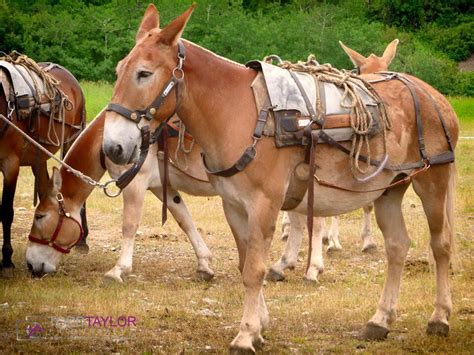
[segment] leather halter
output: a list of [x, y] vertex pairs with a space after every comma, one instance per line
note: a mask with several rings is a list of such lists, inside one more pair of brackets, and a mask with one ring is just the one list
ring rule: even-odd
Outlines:
[[[173, 70], [172, 75], [159, 95], [155, 99], [146, 109], [133, 111], [121, 105], [114, 103], [109, 103], [105, 111], [111, 111], [115, 112], [129, 120], [134, 121], [137, 125], [144, 117], [147, 121], [151, 121], [168, 95], [170, 94], [174, 87], [178, 85], [184, 78], [184, 74], [183, 67], [185, 59], [185, 48], [182, 42], [178, 41], [178, 52], [177, 56], [178, 60], [178, 65]], [[169, 120], [174, 113], [167, 119]]]
[[[147, 121], [151, 121], [165, 100], [174, 89], [176, 93], [176, 100], [178, 100], [178, 85], [183, 81], [184, 77], [183, 65], [186, 57], [185, 48], [182, 42], [178, 40], [178, 52], [177, 54], [178, 62], [177, 66], [173, 69], [172, 75], [160, 93], [150, 105], [146, 109], [133, 111], [119, 104], [111, 103], [106, 107], [106, 111], [111, 111], [117, 113], [126, 119], [130, 120], [138, 125], [144, 117]], [[174, 111], [166, 120], [161, 123], [155, 131], [151, 134], [147, 125], [140, 128], [142, 140], [139, 159], [135, 162], [131, 168], [126, 171], [116, 180], [112, 180], [111, 182], [115, 181], [116, 185], [119, 189], [118, 193], [112, 194], [106, 188], [104, 191], [108, 197], [117, 197], [123, 189], [130, 183], [140, 170], [147, 156], [150, 144], [158, 140], [168, 122], [176, 112], [176, 106]]]
[[[58, 223], [53, 233], [52, 237], [48, 240], [41, 239], [36, 237], [31, 234], [28, 237], [30, 241], [38, 244], [50, 246], [57, 251], [64, 254], [68, 254], [73, 247], [83, 238], [84, 232], [81, 223], [71, 216], [70, 213], [65, 210], [63, 195], [59, 192], [56, 197], [59, 205], [59, 212], [58, 210], [59, 218]], [[62, 227], [64, 220], [64, 218], [68, 218], [77, 224], [80, 229], [80, 235], [77, 241], [69, 247], [64, 247], [58, 244], [57, 244], [56, 240]]]

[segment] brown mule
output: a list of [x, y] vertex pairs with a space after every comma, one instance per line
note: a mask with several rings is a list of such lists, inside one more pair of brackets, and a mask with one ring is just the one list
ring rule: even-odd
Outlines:
[[[6, 276], [11, 276], [14, 265], [11, 259], [13, 252], [11, 244], [11, 227], [14, 215], [13, 203], [20, 166], [31, 166], [35, 175], [40, 199], [45, 197], [49, 180], [46, 163], [48, 158], [11, 127], [5, 126], [0, 137], [0, 168], [4, 177], [4, 182], [1, 207], [1, 218], [3, 226], [2, 273]], [[71, 106], [65, 110], [64, 141], [68, 143], [64, 147], [65, 152], [78, 134], [79, 126], [81, 130], [85, 125], [85, 103], [83, 94], [78, 81], [66, 70], [55, 65], [48, 73], [60, 82], [59, 88], [69, 99]], [[35, 139], [39, 139], [44, 142], [48, 140], [48, 127], [49, 117], [40, 112], [36, 122]], [[28, 120], [19, 118], [15, 108], [11, 116], [11, 122], [25, 132], [29, 133]], [[7, 117], [9, 113], [8, 100], [0, 89], [0, 114]], [[56, 153], [61, 148], [55, 144], [41, 144], [52, 153]], [[62, 124], [56, 121], [53, 125], [56, 132], [61, 132]], [[85, 223], [85, 212], [83, 218]]]
[[[148, 124], [154, 129], [176, 112], [203, 149], [208, 167], [213, 170], [226, 169], [232, 166], [252, 143], [258, 113], [251, 85], [256, 76], [255, 71], [221, 57], [188, 41], [181, 40], [181, 35], [192, 12], [193, 6], [163, 29], [159, 29], [159, 16], [155, 7], [150, 4], [141, 23], [134, 48], [117, 67], [118, 77], [111, 102], [123, 111], [108, 110], [104, 130], [104, 152], [117, 164], [132, 162], [137, 158], [141, 135], [139, 128]], [[254, 160], [241, 172], [229, 177], [209, 176], [211, 182], [223, 200], [224, 211], [236, 241], [239, 254], [239, 265], [245, 290], [243, 316], [238, 334], [231, 344], [234, 351], [255, 351], [254, 346], [263, 342], [261, 333], [268, 325], [269, 319], [262, 288], [266, 268], [265, 262], [274, 232], [277, 216], [285, 200], [286, 191], [295, 166], [305, 160], [305, 148], [296, 146], [277, 150], [273, 137], [262, 137], [255, 145], [257, 153]], [[387, 336], [389, 324], [394, 321], [403, 266], [410, 244], [402, 213], [401, 201], [409, 184], [399, 185], [387, 190], [375, 190], [388, 185], [401, 176], [399, 172], [385, 169], [376, 177], [362, 185], [354, 179], [350, 169], [348, 155], [329, 145], [319, 144], [316, 156], [317, 175], [320, 179], [348, 189], [372, 191], [365, 193], [355, 193], [315, 184], [314, 214], [318, 216], [336, 215], [359, 208], [374, 201], [377, 222], [384, 236], [388, 262], [388, 274], [378, 308], [364, 330], [365, 338], [377, 338]], [[428, 325], [428, 332], [446, 335], [449, 329], [448, 320], [452, 307], [448, 276], [453, 222], [454, 164], [438, 164], [413, 177], [413, 186], [423, 205], [430, 229], [432, 247], [436, 263], [436, 297], [435, 308]], [[372, 85], [385, 104], [393, 125], [387, 133], [389, 163], [393, 165], [420, 161], [415, 110], [410, 90], [401, 80], [383, 80]], [[424, 130], [423, 135], [428, 158], [450, 149], [432, 99], [442, 114], [453, 145], [457, 142], [459, 130], [457, 118], [449, 103], [439, 92], [417, 78], [403, 75], [415, 83]], [[383, 152], [383, 141], [379, 134], [370, 141], [372, 155], [379, 158]], [[381, 75], [369, 74], [364, 79], [381, 79]], [[403, 173], [410, 174], [415, 169], [406, 169]]]
[[383, 71], [387, 71], [390, 64], [394, 58], [396, 54], [397, 46], [400, 40], [395, 39], [387, 46], [381, 58], [372, 53], [367, 58], [352, 49], [343, 44], [340, 40], [339, 43], [343, 49], [352, 61], [356, 68], [358, 68], [359, 74], [369, 74]]

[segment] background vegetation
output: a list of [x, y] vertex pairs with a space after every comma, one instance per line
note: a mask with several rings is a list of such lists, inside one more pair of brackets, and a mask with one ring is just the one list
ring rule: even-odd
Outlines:
[[[320, 62], [329, 62], [339, 68], [352, 68], [351, 63], [338, 45], [339, 39], [366, 56], [372, 52], [380, 55], [387, 44], [396, 37], [400, 38], [399, 52], [392, 69], [411, 73], [430, 83], [446, 94], [474, 95], [474, 77], [472, 73], [460, 73], [455, 62], [469, 58], [474, 48], [474, 19], [472, 2], [468, 0], [434, 1], [416, 0], [405, 1], [397, 0], [229, 0], [225, 1], [199, 0], [197, 8], [185, 32], [185, 37], [219, 54], [243, 63], [273, 53], [290, 60], [305, 59], [310, 52], [315, 53]], [[136, 30], [143, 13], [150, 0], [8, 0], [0, 0], [0, 49], [6, 52], [16, 49], [38, 60], [57, 62], [67, 67], [80, 79], [114, 81], [114, 66], [132, 48]], [[166, 24], [190, 5], [191, 0], [153, 0], [161, 14], [162, 24]]]

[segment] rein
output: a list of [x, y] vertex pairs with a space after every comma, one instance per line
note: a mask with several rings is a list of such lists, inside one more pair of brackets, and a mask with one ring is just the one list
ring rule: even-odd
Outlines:
[[[49, 240], [41, 239], [30, 234], [28, 238], [31, 242], [51, 247], [57, 251], [63, 254], [68, 254], [74, 246], [82, 240], [84, 233], [81, 223], [70, 215], [70, 213], [66, 211], [64, 203], [64, 199], [62, 194], [58, 193], [56, 196], [59, 206], [59, 212], [58, 210], [59, 218], [58, 223], [53, 233], [53, 234]], [[56, 240], [59, 234], [63, 224], [65, 218], [69, 219], [76, 223], [80, 230], [80, 235], [77, 241], [68, 247], [64, 247], [58, 244], [57, 244]]]

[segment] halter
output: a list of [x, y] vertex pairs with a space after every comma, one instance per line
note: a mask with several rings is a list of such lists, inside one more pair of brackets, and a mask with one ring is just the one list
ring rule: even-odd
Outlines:
[[[66, 254], [70, 253], [70, 250], [83, 238], [84, 232], [81, 223], [71, 216], [70, 213], [65, 210], [64, 199], [62, 194], [58, 193], [56, 196], [59, 206], [59, 212], [58, 210], [59, 218], [58, 223], [52, 236], [50, 240], [46, 240], [35, 237], [31, 233], [28, 237], [30, 241], [35, 243], [49, 246], [61, 253]], [[56, 239], [58, 236], [62, 226], [64, 220], [64, 216], [65, 217], [75, 222], [79, 226], [80, 230], [80, 235], [77, 241], [68, 248], [63, 247], [56, 243]]]
[[[182, 42], [178, 41], [178, 52], [177, 54], [178, 62], [177, 66], [173, 70], [172, 75], [159, 95], [155, 99], [146, 109], [133, 111], [121, 105], [114, 103], [109, 103], [105, 111], [112, 111], [117, 113], [127, 119], [130, 120], [138, 125], [144, 117], [147, 121], [151, 121], [164, 101], [175, 87], [177, 87], [179, 83], [183, 81], [184, 75], [183, 67], [185, 59], [185, 48]], [[173, 113], [167, 120], [163, 121], [166, 122], [176, 113], [176, 107]]]
[[[140, 148], [140, 153], [139, 158], [130, 169], [126, 171], [116, 180], [111, 180], [107, 183], [115, 182], [119, 190], [117, 193], [108, 192], [107, 187], [103, 190], [108, 197], [117, 197], [123, 189], [128, 185], [140, 170], [147, 156], [150, 144], [158, 140], [159, 137], [166, 128], [168, 122], [176, 112], [178, 104], [178, 84], [182, 82], [184, 78], [184, 74], [183, 67], [185, 59], [185, 48], [182, 42], [178, 41], [178, 65], [173, 69], [171, 78], [169, 79], [164, 88], [151, 104], [145, 110], [137, 110], [133, 111], [121, 105], [114, 103], [109, 103], [105, 110], [117, 113], [123, 117], [136, 123], [141, 133], [142, 141]], [[138, 125], [144, 117], [147, 121], [151, 121], [164, 101], [169, 95], [174, 88], [176, 88], [176, 106], [173, 113], [165, 120], [161, 123], [153, 133], [149, 133], [149, 126], [145, 125], [140, 128]], [[166, 195], [164, 192], [164, 198], [166, 201]], [[164, 201], [163, 207], [164, 209], [166, 204]]]

